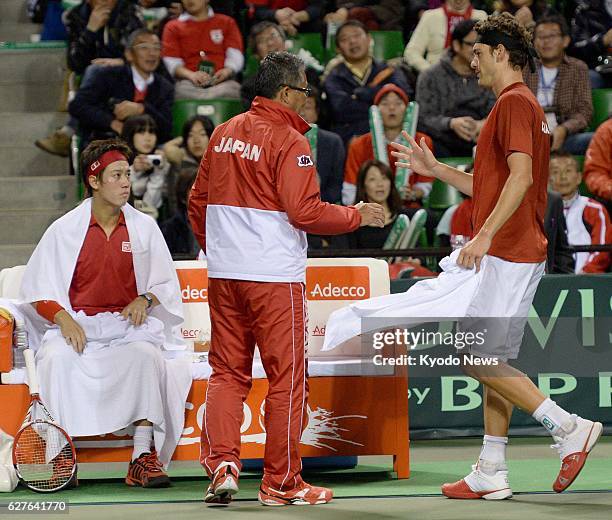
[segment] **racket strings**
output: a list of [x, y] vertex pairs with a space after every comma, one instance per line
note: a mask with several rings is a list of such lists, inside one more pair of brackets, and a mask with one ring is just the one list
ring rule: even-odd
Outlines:
[[33, 489], [44, 491], [52, 491], [60, 488], [69, 481], [72, 476], [75, 463], [74, 452], [69, 440], [61, 429], [48, 422], [38, 421], [28, 425], [22, 429], [15, 440], [14, 455], [18, 474], [27, 486]]

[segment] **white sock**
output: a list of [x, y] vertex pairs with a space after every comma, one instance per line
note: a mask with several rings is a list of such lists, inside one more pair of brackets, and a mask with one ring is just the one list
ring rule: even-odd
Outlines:
[[544, 426], [552, 436], [563, 437], [574, 430], [576, 423], [575, 419], [566, 411], [549, 398], [546, 398], [538, 408], [534, 412], [532, 416]]
[[506, 469], [506, 446], [508, 442], [508, 437], [502, 437], [487, 435], [485, 435], [483, 439], [483, 447], [479, 456], [479, 469], [480, 469], [489, 474], [494, 474], [497, 470]]
[[138, 457], [144, 453], [151, 452], [151, 443], [153, 435], [153, 426], [136, 426], [133, 438], [134, 445], [133, 446], [132, 461], [136, 460]]

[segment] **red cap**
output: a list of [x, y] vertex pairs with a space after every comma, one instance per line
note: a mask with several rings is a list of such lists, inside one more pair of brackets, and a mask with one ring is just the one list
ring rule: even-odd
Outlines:
[[374, 98], [374, 105], [378, 105], [382, 100], [383, 97], [392, 92], [396, 93], [404, 102], [407, 106], [409, 102], [409, 98], [406, 92], [398, 86], [392, 83], [387, 83], [378, 91]]

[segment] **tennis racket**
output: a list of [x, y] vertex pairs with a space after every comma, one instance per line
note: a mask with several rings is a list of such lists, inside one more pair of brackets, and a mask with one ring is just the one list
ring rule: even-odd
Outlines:
[[36, 492], [45, 493], [58, 491], [68, 486], [76, 472], [76, 453], [72, 440], [64, 430], [55, 421], [40, 399], [33, 351], [26, 349], [24, 353], [31, 397], [30, 405], [22, 426], [15, 436], [13, 447], [13, 463], [17, 474], [21, 482], [28, 488]]

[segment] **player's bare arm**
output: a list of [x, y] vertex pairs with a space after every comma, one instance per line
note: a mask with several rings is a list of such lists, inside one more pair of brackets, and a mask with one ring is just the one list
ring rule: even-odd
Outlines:
[[423, 138], [417, 143], [406, 131], [402, 131], [402, 135], [409, 142], [410, 146], [403, 145], [398, 143], [389, 143], [395, 149], [390, 153], [398, 159], [395, 163], [397, 167], [401, 167], [408, 168], [417, 173], [425, 176], [434, 177], [453, 186], [468, 196], [472, 196], [473, 188], [473, 178], [472, 174], [464, 172], [458, 169], [440, 162], [435, 157]]
[[65, 310], [59, 310], [54, 317], [54, 321], [60, 328], [62, 335], [68, 344], [78, 353], [82, 353], [86, 345], [86, 335], [83, 329], [73, 317]]
[[489, 250], [493, 237], [515, 212], [520, 205], [527, 191], [533, 182], [532, 173], [532, 159], [528, 154], [515, 152], [509, 155], [507, 159], [510, 173], [495, 207], [476, 236], [461, 250], [457, 261], [458, 265], [471, 269], [475, 264], [478, 272], [483, 257]]

